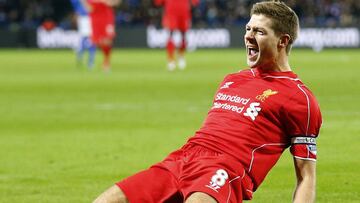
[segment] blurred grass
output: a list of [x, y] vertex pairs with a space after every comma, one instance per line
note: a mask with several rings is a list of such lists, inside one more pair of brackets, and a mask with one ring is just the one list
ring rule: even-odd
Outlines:
[[[96, 69], [88, 72], [85, 67], [75, 67], [75, 55], [69, 50], [6, 50], [0, 50], [0, 161], [0, 202], [89, 202], [105, 189], [117, 181], [162, 159], [170, 152], [181, 146], [200, 126], [209, 108], [217, 86], [226, 74], [237, 71], [245, 66], [245, 54], [243, 50], [230, 49], [222, 50], [198, 50], [188, 54], [188, 70], [169, 73], [165, 68], [165, 53], [161, 50], [130, 49], [126, 50], [115, 50], [113, 57], [113, 68], [110, 74], [103, 73], [100, 68], [101, 56], [98, 52]], [[360, 100], [360, 82], [357, 77], [360, 72], [360, 49], [345, 50], [337, 49], [316, 53], [309, 50], [293, 50], [290, 60], [292, 67], [316, 95], [321, 105], [324, 121], [318, 143], [318, 159], [317, 202], [358, 202], [360, 198], [359, 190], [360, 184], [358, 144], [360, 140], [360, 111], [358, 107]], [[292, 191], [295, 185], [295, 179], [291, 156], [287, 150], [254, 196], [253, 202], [291, 202]]]

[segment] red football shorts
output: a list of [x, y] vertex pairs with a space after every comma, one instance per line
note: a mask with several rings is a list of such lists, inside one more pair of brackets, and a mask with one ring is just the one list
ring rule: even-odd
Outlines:
[[163, 16], [162, 20], [162, 24], [164, 28], [166, 28], [170, 30], [179, 30], [182, 32], [186, 32], [190, 27], [191, 22], [191, 18], [189, 15], [183, 14], [170, 13]]
[[148, 169], [138, 173], [125, 179], [120, 182], [116, 183], [121, 189], [131, 203], [140, 203], [144, 202], [149, 203], [175, 203], [182, 202], [194, 192], [203, 192], [213, 197], [220, 203], [235, 203], [242, 202], [243, 199], [251, 199], [253, 185], [251, 180], [246, 174], [244, 169], [241, 164], [230, 156], [215, 152], [201, 146], [195, 145], [185, 145], [183, 148], [172, 153], [163, 161], [154, 165]]
[[109, 19], [103, 18], [98, 19], [92, 18], [92, 25], [93, 29], [92, 36], [92, 41], [95, 43], [99, 43], [101, 40], [106, 39], [113, 39], [115, 36], [115, 27], [113, 19]]

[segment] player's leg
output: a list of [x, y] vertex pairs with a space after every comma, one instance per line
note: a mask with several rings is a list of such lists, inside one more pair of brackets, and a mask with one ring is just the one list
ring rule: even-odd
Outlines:
[[185, 203], [217, 203], [217, 202], [214, 198], [209, 195], [205, 193], [200, 192], [196, 192], [192, 194], [186, 199]]
[[111, 56], [113, 43], [115, 35], [116, 35], [115, 30], [115, 25], [113, 20], [109, 20], [109, 21], [105, 27], [105, 34], [103, 40], [103, 49], [104, 57], [103, 70], [107, 72], [110, 71], [110, 66], [111, 66], [110, 62], [110, 58]]
[[84, 44], [84, 49], [87, 49], [88, 53], [88, 60], [87, 65], [89, 69], [93, 68], [94, 64], [96, 49], [95, 43], [93, 42], [91, 38], [92, 34], [92, 28], [91, 21], [89, 16], [83, 16], [82, 18], [82, 22], [81, 31], [83, 36], [87, 38], [85, 39]]
[[100, 48], [102, 52], [104, 57], [103, 64], [103, 70], [107, 72], [110, 71], [110, 58], [112, 50], [113, 42], [113, 40], [115, 36], [115, 26], [112, 20], [113, 19], [108, 19], [99, 21], [95, 21], [96, 18], [93, 18], [92, 22], [93, 22], [92, 26], [93, 30], [92, 35], [92, 41], [96, 43], [97, 47], [99, 47]]
[[98, 197], [92, 202], [94, 203], [129, 203], [126, 196], [118, 186], [114, 185], [104, 192]]
[[82, 65], [82, 63], [85, 47], [86, 37], [80, 35], [80, 39], [77, 50], [76, 51], [77, 65], [80, 65], [78, 66]]
[[93, 67], [94, 65], [94, 60], [95, 56], [96, 48], [95, 44], [91, 41], [90, 37], [84, 36], [83, 38], [82, 36], [81, 49], [81, 58], [83, 57], [85, 50], [88, 50], [88, 60], [87, 65], [89, 69]]
[[119, 203], [140, 202], [152, 203], [165, 202], [169, 203], [176, 202], [182, 202], [183, 198], [178, 191], [178, 187], [177, 182], [174, 178], [173, 174], [168, 171], [157, 167], [153, 167], [147, 170], [142, 171], [119, 182], [115, 185], [111, 187], [99, 196], [93, 203]]
[[175, 17], [173, 13], [165, 13], [167, 14], [163, 16], [162, 21], [162, 25], [165, 30], [166, 28], [168, 38], [167, 39], [166, 47], [167, 57], [167, 62], [168, 60], [167, 67], [170, 72], [171, 71], [175, 70], [176, 66], [175, 59], [175, 50], [176, 48], [173, 37], [173, 32], [175, 31], [176, 27], [176, 21]]
[[83, 45], [83, 41], [84, 37], [82, 31], [82, 21], [83, 23], [81, 16], [77, 16], [77, 29], [79, 37], [79, 39], [76, 51], [76, 62], [78, 66], [81, 66], [82, 64], [83, 50], [84, 52]]
[[179, 69], [185, 69], [186, 67], [185, 52], [186, 54], [187, 43], [186, 34], [190, 27], [191, 19], [189, 16], [185, 15], [186, 16], [180, 16], [178, 19], [178, 26], [181, 33], [181, 39], [178, 56], [178, 65]]
[[78, 63], [81, 63], [83, 58], [84, 52], [88, 49], [91, 42], [90, 39], [89, 40], [92, 31], [91, 30], [91, 25], [90, 18], [87, 16], [78, 16], [77, 19], [78, 32], [80, 37], [79, 47], [77, 51], [77, 55]]
[[183, 69], [182, 70], [186, 68], [186, 62], [185, 58], [186, 46], [187, 41], [186, 40], [186, 31], [184, 30], [182, 31], [181, 32], [181, 42], [178, 55], [178, 65], [179, 69]]
[[103, 70], [107, 72], [110, 71], [110, 60], [112, 48], [113, 40], [110, 38], [102, 38], [99, 42], [98, 46], [99, 46], [103, 53], [104, 58], [103, 63]]
[[90, 38], [88, 37], [87, 45], [88, 53], [89, 53], [88, 58], [88, 68], [90, 68], [90, 69], [94, 67], [95, 56], [96, 52], [96, 45], [92, 42]]
[[167, 56], [168, 62], [167, 67], [169, 71], [171, 71], [175, 70], [176, 66], [175, 59], [175, 44], [173, 40], [173, 30], [169, 29], [168, 30], [168, 38], [166, 46]]

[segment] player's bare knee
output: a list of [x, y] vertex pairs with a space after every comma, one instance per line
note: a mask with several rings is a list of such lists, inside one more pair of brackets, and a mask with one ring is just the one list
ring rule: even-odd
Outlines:
[[97, 198], [92, 202], [94, 203], [129, 203], [125, 195], [120, 188], [115, 185], [111, 187], [103, 193]]
[[192, 194], [186, 199], [185, 203], [217, 203], [217, 202], [214, 198], [209, 195], [205, 193], [200, 192], [196, 192]]

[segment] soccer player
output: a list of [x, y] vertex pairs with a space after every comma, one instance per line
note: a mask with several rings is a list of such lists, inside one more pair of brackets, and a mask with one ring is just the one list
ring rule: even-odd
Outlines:
[[91, 24], [89, 16], [87, 11], [84, 6], [81, 2], [80, 0], [71, 0], [72, 5], [76, 14], [77, 23], [78, 31], [80, 38], [80, 42], [77, 51], [77, 60], [78, 64], [81, 64], [83, 57], [85, 51], [88, 50], [89, 55], [88, 56], [88, 60], [87, 67], [91, 69], [94, 65], [94, 61], [96, 49], [96, 47], [94, 43], [93, 44], [90, 38], [91, 34]]
[[90, 14], [92, 26], [92, 41], [102, 50], [104, 57], [103, 66], [103, 70], [106, 72], [110, 71], [110, 58], [113, 44], [113, 40], [115, 36], [115, 19], [114, 14], [113, 7], [119, 5], [121, 2], [121, 0], [82, 0], [82, 1], [86, 7]]
[[299, 27], [298, 18], [292, 9], [281, 2], [273, 1], [267, 1], [254, 4], [251, 10], [251, 17], [246, 26], [246, 33], [244, 37], [247, 53], [247, 63], [250, 68], [226, 76], [220, 85], [214, 98], [213, 104], [202, 127], [187, 142], [182, 148], [172, 153], [162, 161], [145, 170], [123, 180], [114, 185], [97, 198], [94, 202], [128, 202], [132, 203], [145, 202], [150, 203], [169, 202], [236, 203], [251, 199], [253, 194], [261, 184], [267, 174], [288, 146], [292, 154], [297, 182], [293, 198], [293, 202], [305, 202], [310, 203], [315, 201], [316, 163], [316, 141], [322, 122], [319, 106], [314, 96], [291, 69], [288, 59], [292, 44], [296, 40]]
[[168, 70], [173, 71], [176, 67], [175, 56], [175, 52], [176, 48], [173, 39], [173, 34], [175, 30], [179, 30], [181, 34], [181, 41], [180, 46], [178, 49], [178, 61], [177, 59], [179, 69], [185, 69], [186, 65], [185, 54], [187, 42], [186, 41], [186, 33], [191, 25], [191, 7], [196, 6], [199, 2], [199, 0], [154, 0], [155, 5], [164, 7], [164, 11], [162, 21], [163, 28], [164, 28], [169, 32], [166, 46], [168, 62], [167, 66]]

